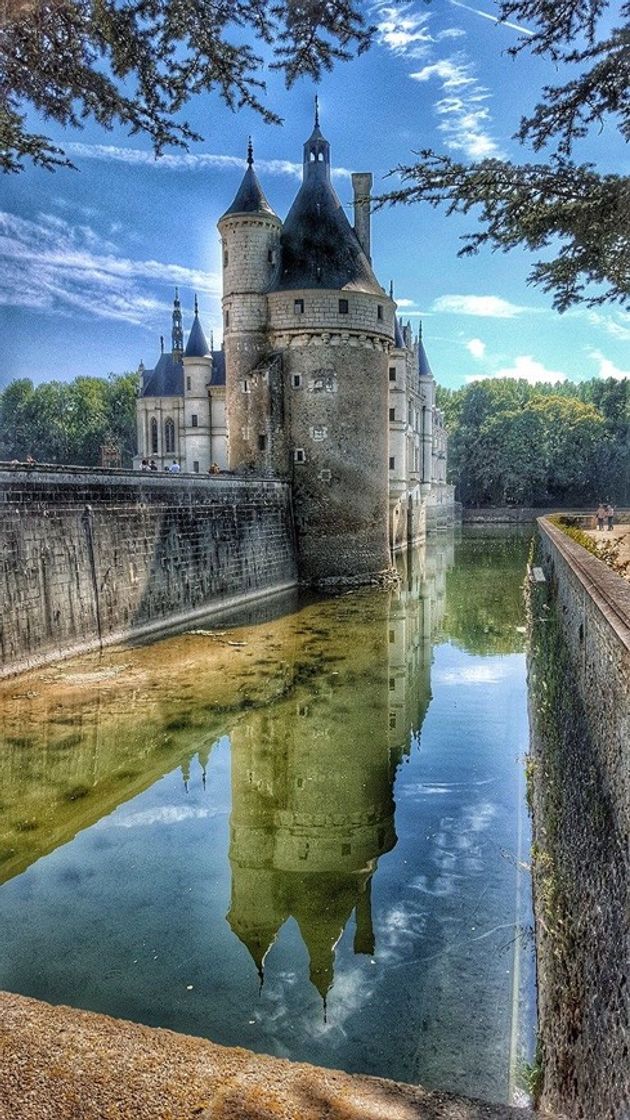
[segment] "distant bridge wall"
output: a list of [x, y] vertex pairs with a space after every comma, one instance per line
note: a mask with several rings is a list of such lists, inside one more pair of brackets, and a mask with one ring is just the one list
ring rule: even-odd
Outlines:
[[212, 478], [105, 470], [8, 467], [0, 470], [0, 677], [46, 662], [146, 633], [295, 585], [297, 578], [290, 490], [287, 483], [220, 476]]

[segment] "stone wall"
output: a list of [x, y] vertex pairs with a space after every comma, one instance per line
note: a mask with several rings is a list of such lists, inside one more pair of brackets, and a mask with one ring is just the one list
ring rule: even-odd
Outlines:
[[290, 493], [287, 484], [225, 477], [207, 478], [74, 469], [0, 470], [0, 599], [4, 607], [0, 621], [0, 677], [38, 663], [124, 639], [130, 633], [141, 634], [297, 583]]
[[[558, 506], [542, 508], [507, 506], [509, 507], [464, 507], [462, 515], [463, 522], [467, 524], [509, 524], [532, 523], [544, 515], [561, 511], [564, 515], [584, 519], [584, 528], [595, 528], [595, 522], [594, 511], [584, 510], [560, 510]], [[628, 523], [630, 519], [630, 509], [616, 509], [615, 521], [619, 523]]]
[[530, 583], [530, 694], [532, 745], [529, 768], [534, 824], [533, 869], [538, 960], [539, 1030], [543, 1075], [541, 1104], [587, 1120], [626, 1120], [630, 1115], [629, 1006], [628, 986], [630, 777], [630, 585], [545, 519], [541, 519], [534, 564], [542, 569], [546, 580]]

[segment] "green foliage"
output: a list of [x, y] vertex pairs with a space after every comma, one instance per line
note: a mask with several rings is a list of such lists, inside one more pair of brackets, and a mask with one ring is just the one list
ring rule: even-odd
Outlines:
[[630, 500], [630, 387], [627, 381], [593, 379], [584, 383], [565, 382], [558, 386], [530, 384], [524, 380], [486, 379], [457, 390], [438, 390], [438, 404], [444, 411], [449, 434], [449, 479], [456, 484], [456, 496], [466, 505], [515, 505], [590, 504], [602, 500], [624, 504]]
[[0, 394], [0, 460], [24, 460], [29, 454], [39, 462], [85, 465], [99, 465], [101, 444], [111, 441], [120, 448], [123, 464], [130, 465], [134, 451], [136, 431], [136, 397], [137, 375], [130, 373], [106, 378], [77, 377], [73, 382], [47, 382], [36, 386], [28, 379], [14, 380]]
[[280, 5], [271, 0], [232, 0], [229, 4], [208, 0], [79, 0], [2, 0], [0, 7], [0, 166], [6, 171], [22, 170], [24, 156], [51, 170], [60, 165], [71, 166], [62, 151], [46, 137], [28, 130], [23, 107], [32, 106], [44, 117], [67, 127], [80, 127], [86, 117], [109, 129], [117, 123], [150, 137], [157, 156], [167, 144], [185, 146], [189, 140], [202, 139], [178, 116], [192, 95], [216, 90], [230, 108], [251, 107], [270, 123], [281, 120], [261, 100], [266, 87], [259, 77], [264, 63], [283, 72], [288, 86], [303, 76], [316, 80], [338, 60], [350, 57], [352, 49], [365, 50], [372, 35], [355, 0], [292, 0]]
[[[478, 536], [470, 529], [456, 545], [456, 562], [447, 574], [446, 611], [443, 626], [444, 633], [450, 640], [470, 653], [484, 656], [520, 652], [524, 649], [523, 625], [525, 621], [522, 582], [525, 571], [529, 546], [530, 533], [500, 530], [495, 532], [490, 543], [487, 528], [483, 535]], [[474, 596], [470, 595], [470, 586], [475, 588]]]
[[630, 139], [629, 59], [630, 32], [628, 0], [613, 17], [620, 25], [612, 26], [608, 0], [568, 0], [560, 5], [543, 0], [498, 0], [499, 19], [517, 21], [533, 31], [508, 52], [517, 58], [525, 50], [541, 56], [568, 79], [564, 85], [544, 87], [531, 116], [522, 120], [514, 138], [535, 151], [546, 149], [546, 159], [537, 163], [518, 163], [491, 157], [468, 165], [428, 150], [420, 152], [421, 162], [396, 168], [403, 184], [382, 198], [380, 203], [424, 201], [435, 207], [444, 205], [448, 214], [475, 212], [482, 227], [464, 238], [460, 256], [477, 252], [483, 245], [506, 252], [520, 245], [543, 256], [533, 266], [528, 280], [553, 296], [553, 304], [560, 312], [581, 301], [591, 305], [609, 301], [627, 304], [630, 299], [630, 176], [597, 172], [593, 163], [575, 163], [571, 156], [576, 142], [586, 137], [593, 124], [601, 133], [606, 123], [618, 126], [623, 139]]

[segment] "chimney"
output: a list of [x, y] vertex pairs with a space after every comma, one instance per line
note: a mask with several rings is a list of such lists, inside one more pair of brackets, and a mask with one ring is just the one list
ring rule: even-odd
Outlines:
[[360, 243], [371, 264], [371, 229], [370, 198], [373, 179], [372, 173], [368, 172], [352, 173], [352, 182], [354, 193], [354, 229]]

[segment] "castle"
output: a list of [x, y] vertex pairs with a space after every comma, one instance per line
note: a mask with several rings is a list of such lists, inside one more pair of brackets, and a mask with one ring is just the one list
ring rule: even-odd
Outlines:
[[372, 269], [370, 217], [371, 173], [353, 173], [354, 229], [331, 183], [330, 145], [321, 132], [317, 107], [314, 128], [304, 147], [302, 184], [284, 222], [273, 212], [255, 172], [250, 141], [246, 171], [232, 203], [217, 223], [222, 242], [224, 344], [220, 351], [207, 344], [196, 305], [193, 322], [185, 348], [180, 299], [176, 292], [170, 354], [163, 351], [154, 370], [141, 369], [138, 408], [138, 458], [152, 458], [163, 469], [175, 460], [185, 472], [207, 474], [212, 465], [235, 472], [291, 480], [300, 577], [322, 584], [331, 578], [369, 579], [390, 566], [393, 551], [424, 536], [428, 510], [452, 510], [453, 490], [446, 483], [446, 434], [436, 402], [436, 387], [421, 337], [399, 322], [394, 298], [381, 287]]

